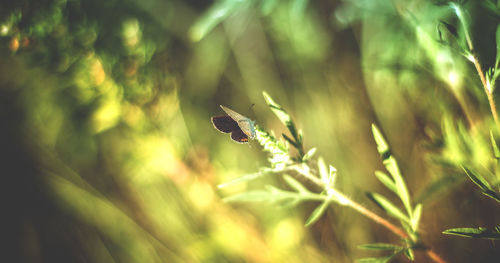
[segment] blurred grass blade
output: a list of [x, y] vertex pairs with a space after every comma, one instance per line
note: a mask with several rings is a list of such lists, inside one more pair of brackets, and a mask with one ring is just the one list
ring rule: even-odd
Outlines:
[[388, 243], [372, 243], [370, 244], [366, 244], [360, 245], [357, 247], [361, 249], [374, 250], [389, 250], [396, 251], [402, 249], [402, 247], [401, 246]]
[[376, 193], [370, 193], [369, 192], [368, 197], [372, 200], [379, 206], [387, 213], [392, 216], [398, 219], [407, 223], [411, 223], [408, 217], [398, 208], [391, 202], [383, 196]]
[[270, 201], [275, 199], [269, 191], [260, 190], [256, 190], [254, 191], [250, 191], [239, 194], [233, 195], [229, 197], [222, 199], [226, 202], [253, 202]]
[[433, 200], [439, 194], [445, 191], [450, 191], [454, 185], [465, 180], [465, 177], [458, 175], [445, 175], [435, 181], [430, 183], [415, 199], [415, 203], [424, 203], [428, 201]]
[[264, 176], [274, 171], [274, 169], [267, 169], [256, 173], [244, 175], [240, 177], [236, 178], [232, 180], [218, 185], [218, 188], [224, 188], [236, 184], [244, 182], [251, 181]]
[[386, 263], [390, 261], [394, 255], [391, 255], [389, 256], [377, 258], [365, 258], [357, 260], [357, 262], [362, 263]]
[[306, 222], [305, 225], [307, 227], [315, 223], [321, 217], [328, 207], [331, 201], [330, 199], [326, 199], [323, 203], [314, 209], [314, 210]]
[[283, 177], [284, 179], [290, 187], [294, 189], [300, 193], [311, 193], [308, 189], [303, 186], [304, 185], [292, 177], [288, 175], [284, 175]]
[[386, 187], [392, 191], [397, 194], [397, 189], [394, 182], [388, 175], [381, 171], [375, 171], [375, 175], [379, 181], [383, 183]]
[[500, 233], [496, 230], [490, 230], [486, 228], [482, 227], [477, 227], [479, 228], [456, 228], [448, 229], [442, 232], [443, 234], [447, 234], [460, 236], [474, 238], [479, 238], [496, 240], [500, 240]]
[[242, 1], [230, 0], [221, 0], [215, 2], [195, 23], [190, 29], [190, 32], [189, 32], [191, 40], [195, 42], [199, 41], [205, 37], [210, 31], [229, 16], [235, 13], [237, 8], [241, 8]]
[[413, 212], [411, 220], [411, 226], [413, 230], [413, 231], [417, 231], [421, 216], [422, 212], [422, 204], [417, 204]]
[[491, 143], [493, 150], [494, 156], [498, 161], [500, 158], [500, 149], [499, 149], [493, 134], [493, 131], [490, 130], [490, 137]]
[[276, 6], [278, 2], [278, 0], [265, 0], [267, 1], [263, 1], [259, 4], [261, 4], [260, 9], [263, 15], [269, 15]]
[[293, 19], [300, 19], [304, 15], [305, 11], [308, 1], [306, 0], [293, 0], [290, 6], [290, 14]]
[[498, 64], [500, 60], [500, 24], [497, 28], [496, 33], [496, 43], [497, 51], [496, 56], [495, 71], [497, 70]]

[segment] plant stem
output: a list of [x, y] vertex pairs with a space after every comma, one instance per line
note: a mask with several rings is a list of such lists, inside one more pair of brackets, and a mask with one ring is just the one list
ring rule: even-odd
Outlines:
[[350, 207], [367, 217], [374, 221], [374, 222], [384, 226], [392, 232], [404, 239], [410, 237], [400, 228], [391, 223], [390, 222], [374, 213], [363, 206], [355, 202], [340, 192], [334, 189], [331, 189], [330, 194], [331, 194], [341, 201], [342, 205], [345, 205]]
[[[332, 199], [337, 201], [339, 204], [344, 205], [350, 207], [365, 216], [377, 223], [385, 227], [395, 234], [404, 239], [409, 238], [409, 235], [400, 228], [361, 205], [357, 203], [339, 191], [333, 188], [327, 188], [327, 194], [333, 197]], [[294, 165], [288, 168], [294, 170], [316, 185], [322, 188], [325, 188], [325, 183], [323, 182], [317, 177], [310, 173], [309, 169], [302, 165]], [[425, 251], [429, 258], [438, 263], [447, 263], [432, 250], [426, 247]]]
[[488, 100], [492, 114], [494, 118], [496, 126], [500, 129], [500, 125], [497, 111], [492, 91], [487, 82], [483, 71], [482, 70], [481, 66], [476, 56], [472, 55], [471, 59], [477, 71], [488, 99]]
[[452, 4], [452, 6], [455, 10], [458, 18], [463, 27], [467, 45], [469, 50], [468, 52], [469, 54], [467, 58], [473, 63], [477, 71], [479, 76], [485, 92], [487, 96], [490, 107], [491, 112], [495, 121], [496, 126], [500, 129], [500, 125], [495, 103], [492, 90], [493, 90], [489, 83], [487, 81], [484, 73], [479, 62], [478, 58], [475, 54], [474, 47], [470, 33], [468, 29], [468, 23], [466, 23], [466, 19], [460, 7], [456, 4]]

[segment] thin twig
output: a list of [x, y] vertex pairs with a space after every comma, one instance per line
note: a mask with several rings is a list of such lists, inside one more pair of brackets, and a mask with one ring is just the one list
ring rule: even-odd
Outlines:
[[[332, 196], [342, 205], [348, 206], [377, 223], [385, 227], [392, 232], [402, 238], [405, 239], [409, 238], [408, 234], [400, 228], [361, 205], [357, 203], [342, 193], [337, 190], [333, 188], [327, 189], [327, 194]], [[296, 171], [310, 181], [321, 188], [325, 188], [325, 183], [323, 182], [317, 177], [310, 173], [310, 171], [302, 165], [295, 165], [288, 167], [291, 169]], [[425, 251], [428, 256], [434, 261], [438, 263], [446, 263], [446, 261], [444, 260], [431, 249], [426, 247]]]
[[477, 58], [473, 55], [470, 59], [471, 59], [477, 71], [484, 89], [487, 96], [491, 111], [495, 121], [495, 123], [500, 130], [500, 124], [496, 107], [491, 87], [489, 87], [488, 82], [487, 82], [483, 71], [482, 70], [481, 66]]

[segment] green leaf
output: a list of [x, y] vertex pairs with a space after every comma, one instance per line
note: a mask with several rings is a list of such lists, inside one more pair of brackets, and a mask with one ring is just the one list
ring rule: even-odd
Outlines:
[[242, 4], [240, 1], [230, 0], [223, 0], [221, 1], [216, 1], [195, 23], [190, 29], [190, 32], [189, 32], [191, 40], [195, 42], [199, 41], [203, 38], [216, 26], [223, 21], [230, 15], [234, 13], [238, 8], [242, 8]]
[[411, 226], [414, 232], [415, 230], [415, 233], [418, 229], [418, 227], [422, 212], [422, 204], [417, 204], [413, 212], [411, 220]]
[[404, 250], [404, 255], [405, 253], [406, 257], [412, 261], [414, 261], [414, 254], [412, 249], [410, 248]]
[[289, 184], [290, 187], [294, 189], [300, 193], [311, 193], [308, 189], [303, 186], [302, 183], [301, 183], [292, 177], [288, 175], [284, 175], [283, 177], [285, 181]]
[[387, 143], [382, 134], [378, 128], [375, 124], [372, 124], [372, 131], [375, 141], [377, 145], [377, 149], [380, 155], [383, 156], [387, 154], [389, 150], [389, 147]]
[[329, 165], [329, 174], [328, 187], [333, 187], [335, 183], [336, 179], [336, 174], [337, 172], [336, 168], [331, 165]]
[[[390, 151], [389, 146], [386, 141], [382, 134], [376, 125], [372, 123], [372, 129], [373, 135], [377, 145], [377, 149], [379, 153], [382, 157], [383, 163], [387, 170], [391, 175], [394, 182], [395, 193], [396, 193], [403, 203], [408, 214], [411, 217], [412, 211], [409, 194], [404, 180], [402, 176], [395, 158], [391, 155]], [[391, 189], [392, 191], [391, 187], [387, 186]]]
[[391, 250], [396, 251], [402, 249], [402, 247], [401, 246], [388, 243], [372, 243], [370, 244], [366, 244], [360, 245], [357, 247], [361, 249], [374, 250]]
[[490, 138], [493, 150], [494, 156], [498, 161], [500, 158], [500, 149], [498, 147], [492, 131], [490, 129]]
[[300, 143], [300, 139], [297, 133], [297, 131], [293, 122], [289, 114], [278, 104], [277, 104], [264, 90], [263, 95], [268, 105], [281, 122], [287, 127], [292, 135], [295, 139], [294, 144]]
[[397, 190], [394, 182], [388, 175], [381, 171], [375, 171], [375, 175], [379, 181], [383, 183], [386, 187], [392, 191], [397, 194]]
[[488, 191], [483, 191], [482, 193], [487, 196], [491, 198], [500, 203], [500, 194], [494, 191], [486, 190]]
[[285, 134], [283, 133], [282, 135], [286, 141], [287, 141], [296, 148], [299, 148], [299, 145], [292, 139]]
[[300, 18], [304, 15], [308, 0], [293, 0], [290, 6], [290, 12], [291, 16], [295, 19], [299, 19]]
[[264, 91], [263, 93], [264, 99], [265, 97], [266, 102], [273, 112], [278, 118], [285, 126], [288, 126], [289, 123], [292, 122], [291, 118], [282, 107], [278, 104]]
[[486, 180], [482, 176], [475, 172], [465, 166], [462, 165], [462, 168], [465, 172], [468, 177], [477, 185], [484, 191], [494, 191]]
[[326, 199], [322, 204], [315, 208], [311, 215], [306, 222], [305, 225], [307, 227], [315, 223], [327, 209], [329, 205], [331, 200], [330, 199]]
[[442, 232], [443, 234], [447, 234], [460, 236], [472, 238], [480, 238], [485, 239], [500, 240], [500, 233], [496, 230], [490, 230], [486, 228], [482, 227], [477, 227], [479, 228], [456, 228], [448, 229]]
[[389, 256], [377, 258], [365, 258], [357, 260], [357, 262], [362, 263], [386, 263], [390, 261], [394, 255], [391, 255]]
[[265, 16], [269, 15], [276, 6], [278, 2], [278, 0], [268, 0], [264, 1], [261, 1], [261, 5], [260, 9], [263, 15]]
[[276, 199], [275, 198], [272, 193], [262, 190], [257, 190], [253, 191], [250, 191], [224, 198], [223, 200], [226, 202], [253, 202], [270, 201], [274, 199]]
[[496, 45], [497, 47], [496, 60], [495, 66], [496, 65], [495, 71], [498, 66], [498, 64], [500, 60], [500, 24], [498, 27], [497, 25], [496, 36]]
[[228, 182], [224, 183], [218, 185], [218, 188], [223, 188], [236, 184], [244, 182], [251, 181], [266, 175], [273, 172], [275, 170], [271, 169], [266, 169], [259, 172], [251, 174], [244, 175], [240, 177], [234, 179]]
[[398, 208], [391, 202], [383, 196], [376, 193], [370, 193], [369, 192], [368, 197], [372, 200], [378, 205], [387, 213], [392, 216], [398, 219], [407, 223], [411, 222], [410, 221], [408, 217]]
[[422, 191], [421, 191], [420, 195], [415, 198], [415, 203], [424, 203], [428, 200], [433, 200], [440, 192], [448, 191], [453, 188], [453, 186], [465, 180], [465, 177], [458, 175], [447, 175], [443, 176], [432, 182]]
[[321, 181], [327, 185], [329, 180], [329, 176], [326, 164], [325, 163], [323, 158], [321, 157], [319, 158], [318, 159], [318, 169], [320, 176]]
[[304, 162], [312, 158], [315, 153], [316, 153], [317, 149], [315, 146], [314, 148], [312, 148], [303, 156], [302, 161], [304, 161]]
[[411, 216], [413, 211], [411, 206], [409, 193], [406, 186], [404, 179], [401, 174], [397, 163], [394, 157], [392, 155], [383, 161], [383, 163], [391, 175], [395, 183], [396, 188], [396, 192], [398, 196], [401, 200], [405, 207], [408, 214], [409, 215]]

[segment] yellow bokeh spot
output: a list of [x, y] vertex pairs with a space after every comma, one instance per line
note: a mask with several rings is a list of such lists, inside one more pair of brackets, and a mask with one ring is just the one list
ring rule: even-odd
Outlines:
[[96, 60], [93, 60], [90, 66], [90, 73], [93, 81], [95, 85], [99, 85], [103, 83], [106, 77], [106, 75], [101, 62], [99, 59], [94, 59]]
[[214, 201], [214, 193], [212, 188], [208, 183], [199, 181], [195, 181], [190, 187], [188, 191], [188, 194], [194, 205], [197, 208], [201, 211], [205, 211], [211, 207]]
[[123, 28], [122, 35], [124, 42], [125, 45], [129, 47], [134, 47], [140, 42], [142, 35], [142, 33], [139, 22], [137, 19], [129, 19], [123, 23]]
[[277, 250], [283, 250], [292, 249], [299, 244], [303, 237], [303, 225], [296, 220], [292, 219], [286, 219], [280, 222], [273, 230], [271, 234], [271, 243], [273, 248]]
[[91, 127], [94, 132], [97, 133], [101, 132], [112, 127], [117, 123], [120, 118], [121, 112], [121, 106], [120, 102], [114, 98], [110, 98], [103, 103], [100, 108], [95, 111], [92, 117]]

